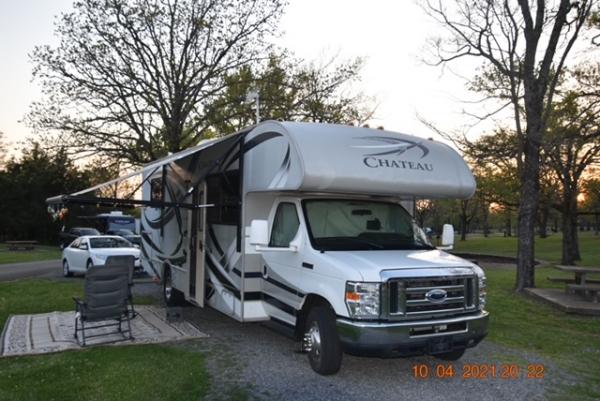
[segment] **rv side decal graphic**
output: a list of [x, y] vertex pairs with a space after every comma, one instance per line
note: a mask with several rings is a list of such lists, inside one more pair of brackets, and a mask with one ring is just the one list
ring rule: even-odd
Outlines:
[[354, 148], [369, 149], [375, 150], [379, 149], [385, 151], [366, 154], [364, 155], [367, 156], [401, 155], [412, 149], [418, 149], [422, 151], [421, 159], [428, 155], [429, 149], [420, 141], [418, 142], [410, 140], [397, 138], [376, 136], [369, 136], [365, 137], [354, 138], [356, 139], [369, 141], [383, 143], [383, 145], [371, 145], [353, 146]]
[[[381, 143], [376, 145], [356, 145], [351, 147], [361, 149], [369, 149], [370, 153], [364, 153], [363, 164], [370, 168], [391, 168], [426, 171], [433, 171], [433, 164], [429, 163], [395, 159], [382, 158], [376, 156], [383, 156], [394, 155], [399, 156], [411, 150], [421, 150], [420, 160], [424, 158], [429, 154], [429, 149], [420, 140], [419, 142], [406, 139], [395, 138], [387, 137], [375, 136], [373, 137], [360, 137], [355, 139]], [[373, 150], [379, 150], [374, 153]]]

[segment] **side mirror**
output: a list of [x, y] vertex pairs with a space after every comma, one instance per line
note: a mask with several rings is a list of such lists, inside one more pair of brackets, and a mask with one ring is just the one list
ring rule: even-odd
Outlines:
[[250, 245], [261, 246], [265, 247], [269, 244], [268, 229], [268, 220], [252, 220], [250, 228]]
[[441, 242], [441, 246], [437, 248], [445, 250], [449, 250], [453, 249], [454, 241], [454, 227], [450, 224], [444, 224], [443, 227]]

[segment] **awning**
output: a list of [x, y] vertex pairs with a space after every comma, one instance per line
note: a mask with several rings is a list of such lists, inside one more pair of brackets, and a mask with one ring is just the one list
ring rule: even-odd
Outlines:
[[[198, 184], [211, 174], [222, 172], [235, 163], [241, 154], [240, 149], [245, 135], [250, 129], [223, 137], [205, 141], [195, 146], [150, 163], [141, 169], [117, 178], [74, 193], [59, 195], [47, 198], [46, 202], [50, 207], [58, 209], [68, 204], [85, 204], [112, 207], [129, 208], [142, 206], [157, 207], [173, 207], [193, 209], [211, 206], [207, 205], [192, 204], [189, 196]], [[98, 192], [139, 176], [143, 179], [131, 190], [126, 194], [116, 197], [98, 196]], [[135, 198], [145, 183], [149, 184], [150, 180], [159, 181], [161, 186], [160, 190], [164, 195], [161, 200], [153, 199], [139, 199]], [[185, 186], [185, 190], [180, 189]]]

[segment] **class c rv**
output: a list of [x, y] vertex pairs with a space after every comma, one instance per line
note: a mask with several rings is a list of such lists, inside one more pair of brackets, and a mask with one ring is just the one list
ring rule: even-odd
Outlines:
[[[440, 247], [434, 247], [412, 217], [415, 199], [470, 198], [477, 185], [468, 166], [457, 152], [443, 143], [388, 131], [329, 124], [266, 121], [232, 135], [208, 141], [147, 165], [142, 169], [142, 199], [135, 204], [141, 207], [142, 262], [144, 270], [161, 281], [167, 306], [186, 302], [203, 308], [207, 305], [240, 322], [268, 322], [290, 332], [308, 357], [311, 367], [320, 374], [334, 374], [340, 369], [343, 353], [383, 357], [430, 354], [446, 360], [456, 360], [486, 337], [489, 313], [485, 310], [486, 284], [484, 273], [478, 265], [447, 253], [454, 241], [453, 227], [445, 224]], [[51, 198], [49, 202], [85, 201], [81, 193]], [[89, 203], [105, 201], [96, 198]]]

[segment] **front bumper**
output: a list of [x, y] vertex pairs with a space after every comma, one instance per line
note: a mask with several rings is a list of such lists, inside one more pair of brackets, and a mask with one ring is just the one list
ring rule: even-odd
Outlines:
[[481, 311], [475, 314], [449, 318], [404, 322], [366, 322], [341, 318], [336, 319], [338, 336], [346, 352], [363, 355], [380, 356], [405, 356], [444, 353], [472, 347], [478, 344], [487, 334], [489, 315], [488, 311]]

